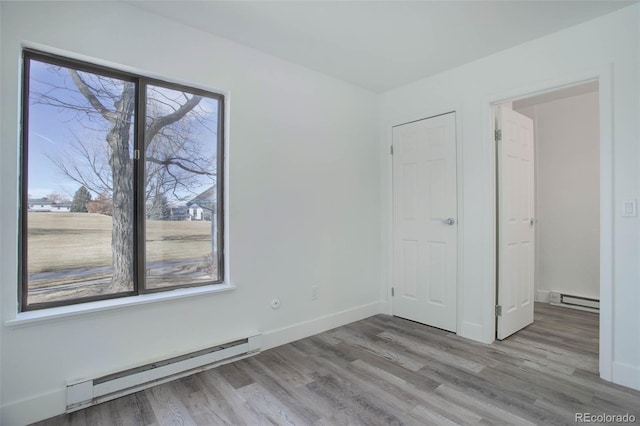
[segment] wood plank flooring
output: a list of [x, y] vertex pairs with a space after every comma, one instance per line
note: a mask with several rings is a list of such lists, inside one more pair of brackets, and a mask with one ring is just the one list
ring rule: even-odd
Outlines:
[[552, 425], [575, 424], [575, 412], [618, 414], [632, 413], [640, 424], [640, 393], [598, 379], [598, 315], [544, 304], [537, 304], [534, 324], [503, 341], [488, 345], [473, 342], [444, 331], [394, 317], [379, 315], [261, 353], [253, 357], [194, 375], [68, 415], [63, 415], [38, 423], [38, 425], [269, 425], [446, 425], [494, 424], [524, 425], [539, 424]]

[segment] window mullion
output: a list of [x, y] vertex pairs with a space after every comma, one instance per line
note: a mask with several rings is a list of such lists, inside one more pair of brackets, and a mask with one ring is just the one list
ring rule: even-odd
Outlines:
[[145, 145], [146, 111], [146, 82], [141, 79], [137, 79], [136, 84], [136, 99], [135, 134], [134, 147], [135, 145], [134, 166], [134, 200], [136, 206], [134, 214], [134, 224], [135, 228], [134, 241], [134, 251], [133, 255], [136, 269], [134, 286], [137, 293], [140, 294], [145, 292], [146, 271], [145, 266], [145, 249], [146, 233], [145, 210]]

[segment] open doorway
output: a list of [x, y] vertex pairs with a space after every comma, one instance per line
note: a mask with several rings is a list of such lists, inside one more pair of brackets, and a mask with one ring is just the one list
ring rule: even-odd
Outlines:
[[[500, 340], [533, 322], [534, 302], [547, 303], [598, 313], [600, 294], [600, 208], [601, 204], [600, 139], [600, 106], [598, 81], [592, 81], [495, 105], [494, 112], [496, 127], [497, 202], [498, 256], [497, 318], [496, 335]], [[526, 144], [527, 120], [532, 128], [531, 164], [527, 165], [528, 158]], [[517, 151], [502, 149], [519, 137], [515, 144], [523, 146]]]

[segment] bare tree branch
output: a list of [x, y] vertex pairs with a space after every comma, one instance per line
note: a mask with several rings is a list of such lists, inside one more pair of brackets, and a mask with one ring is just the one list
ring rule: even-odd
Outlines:
[[188, 113], [196, 107], [202, 98], [202, 96], [194, 95], [178, 108], [175, 112], [161, 117], [155, 118], [153, 120], [146, 130], [145, 135], [145, 145], [148, 145], [153, 139], [163, 128], [176, 122], [183, 118]]
[[82, 95], [84, 96], [94, 109], [100, 113], [107, 120], [112, 123], [114, 122], [116, 118], [113, 113], [103, 106], [99, 100], [80, 76], [76, 70], [70, 69], [69, 68], [69, 72], [73, 81]]
[[178, 167], [186, 171], [196, 174], [210, 176], [215, 176], [216, 174], [215, 172], [211, 172], [201, 169], [197, 170], [193, 168], [187, 166], [180, 161], [184, 161], [186, 159], [178, 158], [166, 158], [162, 160], [154, 157], [147, 156], [146, 159], [149, 163], [150, 162], [166, 166], [173, 165]]
[[82, 139], [78, 136], [74, 134], [74, 141], [69, 144], [70, 148], [54, 155], [46, 155], [63, 175], [85, 187], [96, 194], [108, 192], [112, 192], [113, 188], [111, 176], [111, 171], [108, 164], [109, 158], [109, 149], [107, 145], [93, 140], [86, 136]]

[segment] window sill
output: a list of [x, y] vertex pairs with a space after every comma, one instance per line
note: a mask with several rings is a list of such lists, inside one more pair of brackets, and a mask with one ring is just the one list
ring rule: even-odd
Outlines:
[[71, 317], [105, 311], [109, 311], [147, 304], [173, 300], [208, 294], [228, 292], [233, 290], [237, 287], [231, 284], [218, 284], [206, 286], [178, 289], [157, 293], [134, 296], [108, 300], [98, 301], [60, 307], [50, 308], [33, 311], [18, 313], [15, 319], [5, 321], [5, 326], [10, 327], [15, 327], [62, 318]]

